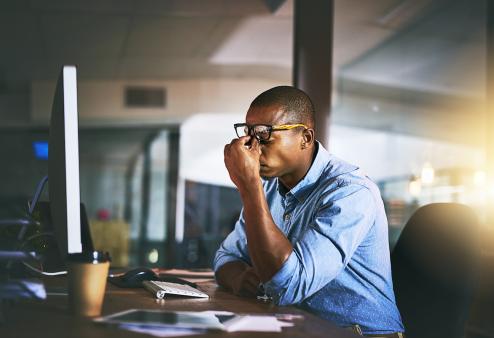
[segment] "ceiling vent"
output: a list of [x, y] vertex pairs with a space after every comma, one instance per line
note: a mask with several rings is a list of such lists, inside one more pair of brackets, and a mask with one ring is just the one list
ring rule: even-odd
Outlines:
[[129, 108], [165, 108], [166, 104], [166, 89], [162, 87], [135, 86], [134, 86], [130, 86], [125, 88], [125, 106]]
[[284, 4], [286, 0], [265, 0], [266, 4], [272, 13], [274, 13]]
[[441, 1], [427, 0], [402, 0], [395, 6], [391, 8], [384, 14], [379, 17], [376, 21], [379, 25], [393, 29], [399, 29], [404, 27], [415, 20], [417, 20], [424, 14], [431, 10], [434, 5], [438, 6]]

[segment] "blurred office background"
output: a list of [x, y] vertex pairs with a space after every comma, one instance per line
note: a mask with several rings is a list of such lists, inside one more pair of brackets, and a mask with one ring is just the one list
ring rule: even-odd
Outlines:
[[[233, 122], [241, 122], [252, 98], [272, 86], [292, 83], [293, 35], [293, 1], [229, 0], [15, 1], [0, 0], [0, 215], [21, 215], [39, 180], [47, 174], [46, 147], [49, 118], [55, 83], [62, 64], [77, 64], [80, 125], [81, 200], [86, 204], [95, 245], [112, 253], [114, 266], [209, 267], [217, 246], [233, 227], [242, 205], [223, 165], [223, 145], [234, 138]], [[459, 202], [472, 206], [484, 221], [489, 197], [494, 191], [486, 180], [486, 71], [487, 67], [486, 0], [338, 0], [334, 1], [333, 80], [332, 104], [328, 149], [336, 155], [362, 167], [380, 186], [388, 216], [391, 249], [407, 220], [418, 207], [433, 202]]]
[[[81, 198], [86, 205], [97, 245], [113, 250], [114, 264], [198, 267], [210, 266], [213, 251], [232, 227], [241, 207], [239, 198], [223, 166], [222, 148], [234, 135], [232, 123], [242, 121], [250, 102], [260, 92], [273, 86], [292, 83], [293, 25], [293, 1], [230, 1], [1, 1], [0, 5], [0, 206], [2, 214], [17, 212], [32, 195], [37, 182], [47, 173], [46, 144], [54, 84], [62, 64], [77, 64], [80, 123]], [[472, 205], [483, 218], [487, 196], [494, 188], [486, 186], [485, 122], [486, 60], [486, 1], [394, 0], [336, 0], [334, 13], [333, 92], [329, 147], [334, 154], [364, 168], [379, 185], [387, 208], [392, 248], [405, 222], [416, 208], [427, 203], [454, 201]]]

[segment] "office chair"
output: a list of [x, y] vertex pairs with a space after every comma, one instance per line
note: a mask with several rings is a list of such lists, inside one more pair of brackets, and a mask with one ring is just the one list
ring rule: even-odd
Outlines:
[[464, 336], [464, 328], [468, 315], [477, 273], [479, 245], [479, 223], [472, 209], [464, 205], [453, 203], [434, 203], [419, 208], [411, 217], [405, 226], [391, 256], [393, 281], [397, 304], [402, 316], [407, 338], [452, 338]]

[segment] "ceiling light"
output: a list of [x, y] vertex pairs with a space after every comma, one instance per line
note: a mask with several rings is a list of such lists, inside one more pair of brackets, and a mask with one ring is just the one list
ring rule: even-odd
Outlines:
[[425, 163], [422, 169], [421, 176], [421, 180], [423, 183], [424, 184], [432, 184], [434, 180], [435, 172], [431, 165], [429, 163]]
[[478, 171], [475, 171], [473, 178], [474, 185], [478, 187], [484, 185], [486, 181], [486, 175], [485, 171], [481, 170], [476, 170]]
[[422, 184], [421, 185], [421, 180], [418, 178], [413, 178], [409, 183], [408, 187], [409, 193], [411, 196], [416, 197], [420, 196]]

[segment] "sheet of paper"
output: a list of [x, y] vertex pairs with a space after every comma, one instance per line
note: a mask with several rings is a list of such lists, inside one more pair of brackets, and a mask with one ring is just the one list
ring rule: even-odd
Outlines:
[[251, 332], [281, 332], [283, 327], [291, 327], [295, 325], [292, 323], [279, 321], [276, 317], [272, 316], [261, 316], [248, 315], [244, 316], [239, 316], [233, 319], [226, 324], [226, 332], [242, 332], [246, 331]]
[[173, 277], [177, 277], [189, 282], [193, 283], [197, 283], [214, 281], [214, 273], [212, 270], [206, 269], [198, 271], [194, 270], [176, 269], [159, 269], [158, 272], [161, 277], [169, 276]]
[[159, 269], [160, 274], [177, 276], [178, 277], [199, 278], [206, 278], [213, 279], [214, 277], [214, 272], [211, 270], [207, 269], [198, 271], [198, 270], [173, 269]]
[[46, 290], [42, 281], [35, 279], [8, 279], [4, 281], [0, 281], [0, 299], [12, 299], [23, 298], [42, 299], [46, 299], [47, 295]]
[[[226, 332], [281, 332], [283, 327], [290, 327], [294, 326], [294, 323], [282, 321], [278, 320], [276, 314], [253, 315], [238, 315], [234, 318], [224, 323]], [[204, 313], [227, 316], [230, 315], [235, 315], [234, 313], [225, 311], [204, 311]]]
[[202, 334], [206, 332], [206, 330], [195, 329], [191, 329], [169, 328], [171, 327], [165, 328], [160, 328], [148, 326], [135, 325], [131, 324], [124, 324], [119, 326], [119, 328], [130, 331], [140, 333], [151, 335], [157, 337], [174, 337], [194, 335]]

